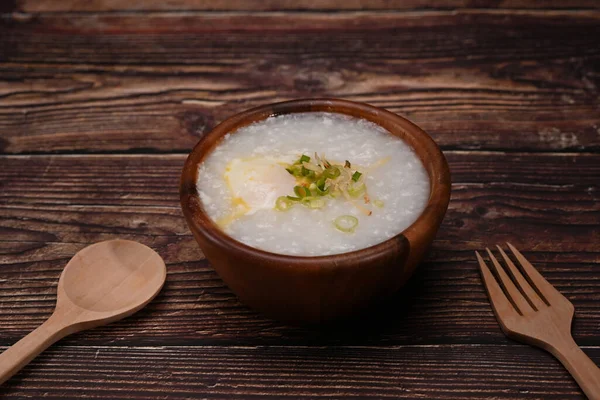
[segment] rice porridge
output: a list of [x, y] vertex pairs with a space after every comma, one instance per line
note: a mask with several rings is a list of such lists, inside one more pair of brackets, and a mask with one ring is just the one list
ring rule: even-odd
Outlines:
[[368, 247], [384, 241], [401, 232], [416, 220], [427, 203], [430, 188], [428, 175], [420, 160], [410, 146], [378, 125], [368, 121], [336, 113], [308, 112], [276, 116], [251, 124], [225, 136], [199, 167], [197, 186], [202, 205], [208, 215], [231, 237], [250, 246], [275, 253], [302, 256], [319, 256], [348, 252]]

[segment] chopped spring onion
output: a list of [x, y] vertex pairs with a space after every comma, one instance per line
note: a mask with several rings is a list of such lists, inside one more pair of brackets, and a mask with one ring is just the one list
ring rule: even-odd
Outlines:
[[309, 196], [311, 196], [311, 193], [309, 189], [305, 187], [301, 186], [295, 186], [294, 188], [294, 192], [299, 198], [303, 198]]
[[328, 168], [323, 172], [323, 177], [331, 179], [334, 179], [340, 176], [341, 173], [338, 167], [334, 166], [332, 166]]
[[330, 193], [330, 187], [326, 188], [327, 189], [322, 189], [317, 185], [315, 190], [313, 191], [320, 196], [324, 196]]
[[358, 224], [358, 220], [356, 217], [348, 215], [344, 215], [336, 218], [333, 222], [335, 227], [342, 232], [347, 233], [353, 233], [356, 228]]
[[374, 200], [373, 203], [376, 207], [381, 208], [385, 207], [384, 206], [384, 202], [382, 200], [376, 199], [378, 200]]
[[347, 190], [349, 195], [354, 198], [358, 197], [366, 191], [366, 187], [364, 183], [360, 183], [362, 184], [355, 185], [351, 185]]
[[312, 209], [319, 209], [325, 206], [326, 203], [324, 199], [318, 197], [314, 197], [310, 196], [311, 197], [306, 197], [302, 199], [302, 204]]
[[329, 188], [325, 189], [322, 189], [318, 184], [312, 183], [308, 187], [311, 192], [311, 194], [320, 196], [324, 196], [328, 194], [329, 192]]
[[275, 209], [281, 211], [288, 211], [293, 205], [294, 201], [290, 200], [287, 196], [282, 196], [277, 198], [275, 206]]
[[324, 190], [325, 188], [326, 179], [325, 177], [321, 177], [316, 183], [316, 185], [319, 189]]
[[[326, 205], [328, 200], [325, 196], [336, 198], [342, 196], [362, 213], [366, 215], [371, 215], [372, 211], [363, 206], [357, 199], [362, 197], [365, 205], [371, 202], [367, 191], [366, 184], [363, 178], [365, 171], [361, 172], [352, 170], [352, 164], [347, 160], [342, 164], [333, 164], [326, 160], [324, 156], [316, 153], [313, 158], [303, 154], [293, 163], [285, 166], [286, 170], [295, 177], [296, 183], [293, 196], [285, 196], [285, 200], [279, 200], [276, 208], [282, 208], [287, 209], [288, 203], [300, 202], [310, 208], [320, 208]], [[384, 202], [376, 202], [375, 206], [382, 207]]]
[[285, 170], [287, 171], [292, 175], [296, 177], [301, 177], [302, 175], [302, 167], [298, 165], [291, 165]]
[[303, 166], [301, 168], [301, 175], [304, 176], [315, 179], [314, 178], [316, 177], [315, 171], [308, 169]]

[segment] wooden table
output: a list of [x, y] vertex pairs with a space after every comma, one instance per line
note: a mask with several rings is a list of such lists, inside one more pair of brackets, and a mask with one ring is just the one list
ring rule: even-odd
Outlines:
[[[71, 255], [88, 244], [118, 237], [140, 241], [159, 251], [168, 264], [168, 280], [161, 294], [142, 312], [120, 322], [70, 337], [55, 345], [0, 388], [2, 398], [112, 398], [117, 399], [383, 397], [415, 399], [580, 399], [584, 396], [564, 369], [546, 352], [508, 340], [500, 331], [482, 287], [473, 251], [507, 241], [513, 242], [576, 307], [573, 337], [600, 364], [600, 13], [594, 0], [558, 1], [360, 1], [356, 0], [210, 1], [51, 1], [13, 0], [0, 2], [0, 345], [5, 348], [36, 327], [52, 313], [58, 276]], [[187, 153], [202, 135], [222, 119], [249, 107], [272, 102], [313, 96], [334, 96], [381, 106], [413, 120], [431, 134], [443, 149], [453, 173], [453, 192], [449, 210], [434, 245], [406, 289], [384, 309], [360, 321], [324, 330], [287, 326], [261, 316], [237, 301], [204, 259], [184, 222], [178, 203], [178, 178]]]

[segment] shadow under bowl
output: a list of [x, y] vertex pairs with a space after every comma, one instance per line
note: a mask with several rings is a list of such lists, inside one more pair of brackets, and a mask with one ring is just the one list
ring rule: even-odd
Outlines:
[[[295, 323], [324, 323], [357, 314], [396, 293], [410, 277], [434, 238], [448, 207], [451, 183], [449, 169], [445, 158], [439, 148], [429, 135], [408, 120], [386, 110], [365, 104], [336, 99], [302, 99], [262, 106], [237, 114], [221, 123], [199, 141], [188, 157], [182, 172], [180, 187], [181, 206], [187, 223], [204, 254], [223, 280], [242, 302], [278, 320]], [[338, 113], [368, 120], [379, 125], [411, 146], [423, 163], [430, 180], [430, 193], [426, 207], [415, 221], [401, 233], [374, 246], [351, 252], [326, 256], [306, 257], [276, 254], [248, 246], [232, 238], [222, 231], [204, 211], [197, 189], [198, 167], [224, 136], [252, 123], [277, 115], [302, 112], [325, 112]]]

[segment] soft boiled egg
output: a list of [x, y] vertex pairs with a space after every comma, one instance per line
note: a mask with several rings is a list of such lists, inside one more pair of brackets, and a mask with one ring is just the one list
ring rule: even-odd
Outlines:
[[232, 160], [227, 166], [223, 177], [227, 183], [232, 194], [233, 207], [238, 210], [237, 215], [251, 214], [264, 209], [272, 209], [278, 197], [291, 194], [296, 183], [295, 178], [286, 171], [284, 162], [275, 159], [264, 157], [255, 157], [242, 159], [237, 158]]

